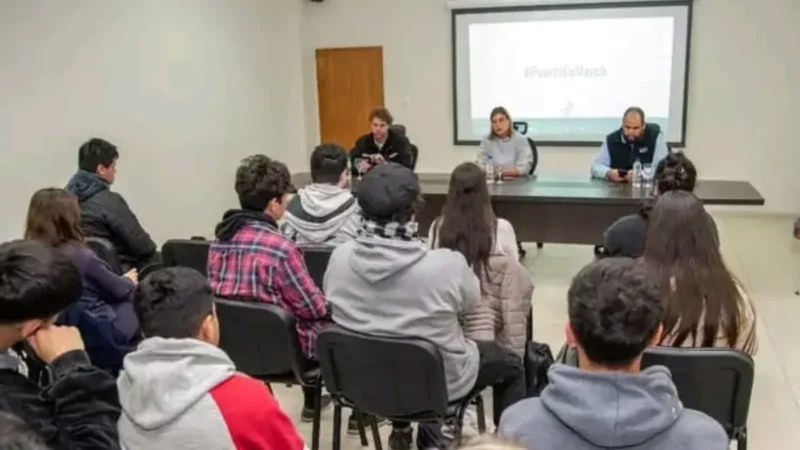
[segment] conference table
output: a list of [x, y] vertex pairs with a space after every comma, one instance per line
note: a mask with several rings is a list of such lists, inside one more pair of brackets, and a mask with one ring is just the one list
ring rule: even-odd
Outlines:
[[[637, 212], [650, 194], [651, 189], [638, 188], [627, 184], [616, 184], [601, 180], [591, 179], [587, 176], [535, 175], [488, 185], [495, 214], [511, 222], [519, 240], [526, 242], [581, 244], [593, 245], [602, 244], [604, 231], [618, 218]], [[726, 205], [759, 206], [764, 205], [764, 199], [750, 183], [745, 181], [698, 180], [694, 193], [707, 205]], [[417, 215], [421, 234], [426, 235], [431, 222], [440, 214], [448, 191], [450, 174], [438, 174], [418, 173], [425, 205]], [[300, 188], [311, 181], [308, 172], [292, 176], [296, 186]], [[357, 190], [357, 183], [353, 183], [353, 188]]]

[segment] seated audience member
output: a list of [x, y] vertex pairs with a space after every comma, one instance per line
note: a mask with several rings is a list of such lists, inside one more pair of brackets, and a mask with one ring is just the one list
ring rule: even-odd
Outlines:
[[101, 238], [111, 241], [126, 269], [134, 267], [140, 269], [159, 260], [156, 245], [149, 235], [143, 228], [121, 194], [109, 190], [116, 177], [116, 164], [119, 154], [116, 147], [107, 141], [97, 138], [92, 138], [80, 147], [78, 157], [79, 169], [69, 181], [66, 189], [78, 198], [81, 212], [81, 227], [85, 236]]
[[352, 175], [356, 176], [360, 173], [365, 173], [375, 166], [388, 162], [393, 162], [401, 164], [409, 168], [413, 168], [413, 159], [408, 138], [398, 133], [390, 128], [393, 122], [393, 118], [389, 111], [382, 106], [372, 111], [369, 116], [371, 132], [358, 138], [350, 154], [352, 165]]
[[643, 164], [657, 164], [669, 154], [665, 136], [659, 125], [645, 123], [645, 112], [639, 107], [630, 107], [624, 114], [622, 127], [608, 135], [605, 139], [598, 154], [595, 158], [591, 168], [591, 177], [617, 182], [631, 182], [633, 164], [637, 160]]
[[491, 129], [490, 134], [480, 142], [478, 160], [482, 162], [489, 162], [490, 157], [493, 164], [501, 166], [503, 170], [503, 176], [507, 178], [527, 176], [533, 163], [533, 155], [528, 139], [514, 129], [510, 115], [504, 107], [496, 107], [490, 113]]
[[128, 450], [147, 450], [157, 448], [183, 449], [200, 448], [216, 449], [237, 448], [303, 450], [304, 444], [291, 422], [278, 405], [267, 386], [259, 381], [237, 372], [234, 364], [225, 352], [218, 348], [220, 331], [212, 292], [204, 276], [193, 269], [177, 267], [156, 271], [145, 279], [137, 289], [135, 305], [145, 338], [136, 351], [125, 357], [124, 368], [117, 382], [123, 413], [119, 421], [120, 443]]
[[[215, 231], [216, 238], [211, 244], [208, 256], [207, 276], [214, 295], [222, 298], [264, 302], [277, 305], [292, 313], [297, 319], [297, 331], [303, 353], [310, 360], [316, 360], [316, 337], [319, 330], [331, 322], [327, 302], [309, 274], [300, 249], [279, 231], [277, 222], [284, 214], [289, 195], [293, 188], [290, 175], [285, 165], [264, 155], [254, 155], [244, 159], [236, 172], [235, 188], [241, 208], [227, 211]], [[305, 402], [302, 415], [304, 422], [313, 420], [315, 389], [304, 388]], [[330, 404], [330, 397], [323, 398], [323, 405]]]
[[[110, 375], [93, 366], [83, 348], [83, 343], [77, 328], [53, 326], [57, 314], [79, 299], [81, 292], [81, 277], [79, 271], [69, 259], [56, 250], [34, 241], [14, 241], [0, 245], [0, 411], [15, 414], [51, 449], [119, 449], [116, 422], [119, 416], [118, 398], [114, 380]], [[11, 347], [26, 340], [41, 361], [47, 365], [45, 384], [41, 386], [27, 377], [27, 365]], [[0, 442], [6, 433], [0, 433]]]
[[31, 431], [21, 419], [13, 415], [0, 412], [0, 450], [49, 450], [40, 437]]
[[433, 248], [446, 248], [461, 253], [481, 282], [481, 298], [475, 310], [462, 316], [466, 337], [475, 340], [494, 340], [522, 357], [524, 353], [533, 286], [526, 268], [519, 263], [515, 233], [510, 223], [503, 219], [496, 218], [492, 209], [484, 172], [474, 163], [462, 163], [453, 172], [446, 201], [441, 216], [434, 221], [428, 234]]
[[506, 411], [502, 418], [498, 432], [500, 437], [523, 444], [526, 448], [540, 450], [579, 450], [610, 449], [647, 450], [727, 450], [728, 438], [721, 425], [707, 415], [683, 407], [668, 369], [658, 365], [641, 371], [641, 359], [646, 348], [658, 344], [661, 338], [664, 313], [663, 297], [656, 282], [639, 261], [621, 258], [606, 258], [593, 263], [581, 270], [573, 280], [568, 295], [569, 322], [566, 330], [568, 343], [578, 349], [578, 368], [556, 363], [548, 372], [550, 382], [540, 397], [523, 400]]
[[39, 241], [58, 250], [70, 258], [80, 271], [83, 287], [79, 302], [85, 311], [100, 320], [111, 324], [118, 333], [113, 340], [120, 345], [132, 345], [138, 331], [138, 322], [135, 315], [132, 301], [137, 277], [135, 269], [124, 276], [116, 275], [104, 261], [99, 258], [85, 245], [79, 224], [80, 214], [76, 198], [64, 190], [55, 188], [45, 188], [36, 192], [31, 199], [26, 224], [25, 238]]
[[285, 222], [282, 227], [283, 233], [300, 245], [315, 244], [336, 245], [356, 237], [361, 220], [357, 202], [347, 184], [347, 166], [348, 156], [344, 149], [335, 144], [324, 144], [316, 147], [312, 153], [310, 165], [312, 184], [302, 189], [290, 200], [286, 209]]
[[[347, 329], [366, 334], [389, 337], [410, 337], [426, 339], [439, 348], [443, 357], [449, 400], [464, 398], [473, 390], [494, 386], [495, 418], [499, 419], [501, 412], [522, 398], [525, 392], [524, 380], [520, 358], [495, 342], [475, 342], [466, 338], [459, 322], [459, 316], [472, 310], [481, 298], [478, 279], [461, 254], [448, 249], [429, 249], [417, 233], [417, 224], [414, 220], [415, 208], [420, 197], [420, 187], [415, 174], [408, 168], [392, 163], [376, 167], [365, 176], [357, 194], [364, 220], [358, 239], [339, 245], [333, 252], [324, 281], [326, 295], [332, 306], [334, 322]], [[408, 423], [395, 422], [388, 444], [392, 450], [411, 448], [412, 430]]]
[[[653, 205], [653, 201], [646, 201], [639, 213], [623, 217], [618, 220], [607, 229], [604, 235], [604, 256], [625, 257], [637, 258], [642, 256], [644, 247], [649, 215]], [[672, 191], [681, 191], [694, 192], [697, 176], [697, 172], [692, 162], [681, 151], [670, 154], [659, 162], [656, 168], [654, 176], [654, 194], [656, 198], [660, 195]], [[717, 228], [712, 216], [706, 215], [713, 228], [715, 242], [719, 242]]]
[[661, 285], [667, 308], [661, 345], [677, 347], [727, 347], [739, 349], [751, 355], [757, 352], [757, 343], [755, 310], [744, 289], [726, 268], [714, 236], [711, 224], [700, 200], [689, 192], [675, 191], [660, 196], [651, 214], [643, 259]]

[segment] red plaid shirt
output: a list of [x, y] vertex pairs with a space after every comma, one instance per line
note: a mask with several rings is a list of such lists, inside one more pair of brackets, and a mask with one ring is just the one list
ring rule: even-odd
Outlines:
[[302, 254], [296, 245], [270, 224], [250, 220], [228, 241], [215, 240], [211, 245], [208, 257], [207, 271], [209, 282], [216, 296], [223, 298], [247, 298], [278, 305], [295, 315], [300, 343], [304, 356], [316, 360], [316, 333], [331, 322], [326, 300], [308, 273]]

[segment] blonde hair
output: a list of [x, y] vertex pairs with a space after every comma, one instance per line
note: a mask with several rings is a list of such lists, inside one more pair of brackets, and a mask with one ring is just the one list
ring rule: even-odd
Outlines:
[[458, 448], [461, 450], [524, 450], [524, 448], [518, 445], [499, 440], [489, 435], [483, 435], [470, 440], [463, 444]]

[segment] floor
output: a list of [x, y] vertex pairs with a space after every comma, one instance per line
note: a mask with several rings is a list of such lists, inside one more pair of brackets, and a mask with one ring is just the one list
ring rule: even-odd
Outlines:
[[[745, 285], [757, 308], [760, 346], [756, 358], [756, 376], [749, 421], [750, 436], [749, 449], [800, 449], [800, 298], [793, 293], [800, 287], [800, 245], [791, 239], [792, 219], [785, 217], [745, 215], [725, 212], [714, 214], [720, 231], [724, 257], [729, 267]], [[556, 349], [563, 343], [563, 331], [566, 315], [566, 291], [571, 278], [591, 257], [591, 247], [563, 245], [547, 245], [540, 252], [532, 245], [525, 245], [529, 252], [526, 263], [533, 276], [536, 288], [533, 298], [534, 312], [534, 338], [546, 342]], [[284, 410], [298, 424], [302, 400], [301, 390], [276, 386], [276, 394]], [[321, 449], [331, 449], [332, 409], [324, 410], [321, 437]], [[361, 449], [358, 438], [343, 434], [343, 449]], [[311, 424], [299, 424], [298, 428], [310, 444]], [[389, 426], [382, 428], [385, 449]]]

